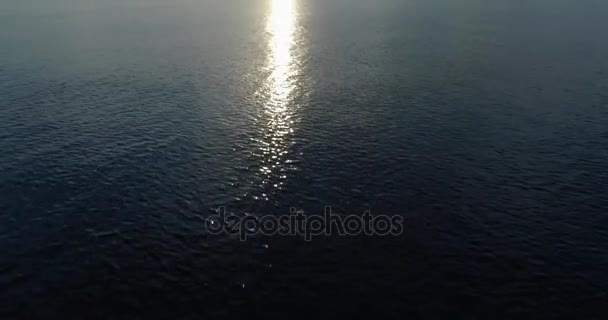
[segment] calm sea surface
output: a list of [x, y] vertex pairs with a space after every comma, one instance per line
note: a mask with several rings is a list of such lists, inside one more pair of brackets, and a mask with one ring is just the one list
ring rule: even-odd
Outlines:
[[[602, 0], [565, 1], [433, 0], [128, 0], [0, 0], [0, 315], [4, 318], [142, 318], [161, 317], [175, 319], [238, 315], [253, 318], [270, 315], [352, 315], [437, 316], [487, 319], [522, 315], [598, 317], [608, 298], [608, 2]], [[238, 215], [285, 215], [292, 206], [309, 214], [322, 214], [325, 205], [342, 214], [397, 214], [405, 217], [402, 236], [316, 237], [309, 243], [298, 237], [256, 236], [244, 242], [226, 235], [207, 234], [205, 219], [221, 206]]]

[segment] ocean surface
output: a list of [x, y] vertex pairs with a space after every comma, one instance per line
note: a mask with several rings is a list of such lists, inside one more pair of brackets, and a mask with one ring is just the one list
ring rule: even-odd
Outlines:
[[[467, 318], [474, 319], [568, 316], [579, 319], [602, 318], [608, 297], [608, 2], [604, 0], [176, 0], [0, 0], [0, 318], [5, 319], [61, 318], [72, 319], [193, 319], [231, 317], [370, 316]], [[296, 236], [254, 236], [245, 241], [205, 231], [205, 219], [222, 207], [236, 215], [286, 215], [292, 207], [309, 214], [322, 214], [326, 205], [341, 214], [401, 215], [405, 222], [400, 236], [320, 236], [308, 241]]]

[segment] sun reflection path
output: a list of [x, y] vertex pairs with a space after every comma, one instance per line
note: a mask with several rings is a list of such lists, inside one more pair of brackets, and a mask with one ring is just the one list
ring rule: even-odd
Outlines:
[[272, 88], [271, 97], [271, 103], [272, 107], [280, 109], [285, 108], [290, 94], [293, 90], [294, 84], [291, 78], [294, 72], [293, 67], [294, 59], [293, 55], [295, 20], [295, 0], [271, 0], [271, 11], [269, 16], [267, 30], [270, 35], [269, 47], [270, 51], [269, 64], [272, 69], [272, 73], [270, 79]]
[[295, 37], [297, 26], [296, 4], [298, 0], [270, 0], [270, 5], [266, 28], [268, 39], [268, 47], [267, 66], [268, 76], [262, 89], [265, 99], [259, 124], [262, 135], [259, 140], [261, 155], [260, 173], [264, 192], [260, 197], [268, 201], [268, 193], [281, 189], [291, 161], [288, 157], [291, 142], [289, 138], [294, 130], [295, 112], [293, 102], [293, 95], [297, 89], [296, 76], [299, 67], [295, 52], [296, 48]]

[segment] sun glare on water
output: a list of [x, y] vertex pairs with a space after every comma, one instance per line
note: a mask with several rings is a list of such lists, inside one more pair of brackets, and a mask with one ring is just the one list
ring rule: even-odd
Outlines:
[[269, 80], [272, 82], [272, 101], [275, 108], [280, 109], [284, 108], [294, 85], [290, 77], [292, 77], [294, 72], [293, 67], [293, 52], [295, 24], [294, 0], [271, 0], [271, 9], [268, 21], [267, 31], [270, 35], [269, 48], [270, 46], [270, 57], [269, 62], [272, 74]]
[[287, 172], [291, 162], [290, 153], [296, 115], [294, 101], [294, 96], [297, 90], [297, 76], [299, 65], [296, 53], [298, 48], [295, 39], [297, 35], [297, 0], [268, 0], [268, 12], [266, 24], [267, 46], [266, 66], [267, 76], [263, 85], [260, 89], [264, 98], [258, 121], [260, 133], [259, 140], [260, 171], [259, 176], [264, 193], [254, 197], [267, 200], [269, 194], [281, 189], [287, 176]]

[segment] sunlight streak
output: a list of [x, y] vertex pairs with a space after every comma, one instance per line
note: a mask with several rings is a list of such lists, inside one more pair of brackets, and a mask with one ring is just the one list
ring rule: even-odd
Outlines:
[[266, 70], [268, 75], [261, 89], [265, 98], [259, 121], [261, 136], [259, 142], [261, 159], [259, 176], [265, 192], [259, 197], [267, 201], [269, 194], [281, 189], [292, 161], [289, 157], [290, 149], [292, 142], [290, 138], [294, 130], [295, 107], [293, 101], [297, 86], [296, 79], [299, 66], [296, 56], [297, 45], [295, 41], [297, 30], [296, 0], [269, 0], [269, 10], [266, 25], [266, 33], [268, 37], [267, 58]]
[[270, 65], [272, 72], [270, 78], [272, 89], [272, 101], [273, 106], [277, 111], [285, 108], [290, 94], [293, 90], [294, 84], [291, 78], [294, 72], [292, 64], [293, 64], [292, 48], [294, 44], [293, 36], [295, 28], [294, 0], [271, 0], [271, 10], [268, 22], [268, 31], [271, 36], [269, 45], [270, 49]]

